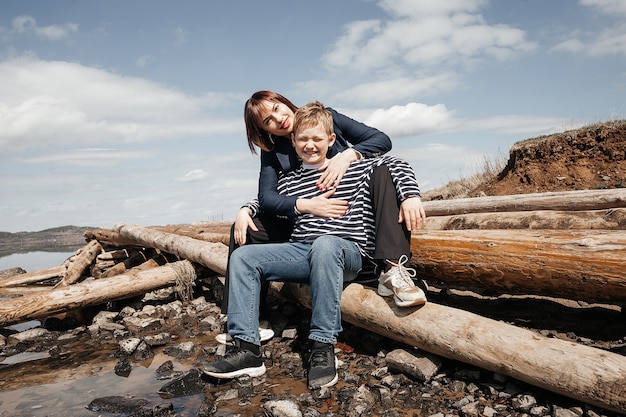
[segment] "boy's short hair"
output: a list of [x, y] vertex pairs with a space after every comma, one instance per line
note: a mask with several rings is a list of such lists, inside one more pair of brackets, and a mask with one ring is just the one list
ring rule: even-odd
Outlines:
[[298, 108], [294, 115], [293, 135], [297, 134], [298, 130], [314, 126], [322, 125], [321, 126], [330, 137], [334, 132], [332, 114], [320, 101], [313, 101]]

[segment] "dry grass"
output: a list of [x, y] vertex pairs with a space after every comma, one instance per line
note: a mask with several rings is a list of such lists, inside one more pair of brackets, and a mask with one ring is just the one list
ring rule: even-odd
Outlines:
[[452, 181], [445, 185], [439, 188], [423, 192], [422, 197], [422, 201], [437, 200], [443, 200], [468, 197], [470, 193], [480, 185], [490, 181], [500, 173], [506, 165], [508, 159], [503, 155], [499, 155], [494, 162], [484, 155], [482, 163], [476, 171], [467, 177]]

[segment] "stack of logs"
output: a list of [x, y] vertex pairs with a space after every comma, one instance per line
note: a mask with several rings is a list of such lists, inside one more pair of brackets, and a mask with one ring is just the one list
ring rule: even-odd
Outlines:
[[[624, 306], [626, 299], [626, 282], [624, 268], [626, 257], [626, 189], [613, 189], [533, 194], [424, 202], [428, 225], [412, 235], [412, 265], [425, 279], [450, 287], [494, 294], [529, 294]], [[342, 317], [345, 321], [430, 352], [504, 374], [545, 389], [614, 411], [626, 413], [626, 356], [561, 340], [544, 337], [536, 333], [461, 310], [430, 302], [420, 308], [397, 308], [392, 301], [379, 297], [374, 290], [354, 283], [345, 288], [342, 298]], [[223, 276], [226, 270], [229, 223], [222, 223], [149, 227], [120, 224], [110, 230], [100, 229], [86, 233], [87, 244], [64, 266], [0, 279], [1, 294], [21, 293], [21, 297], [0, 301], [0, 327], [115, 300], [133, 297], [156, 289], [180, 285], [181, 280], [193, 280], [201, 268]], [[306, 287], [292, 285], [291, 290], [305, 306], [310, 306]], [[42, 284], [51, 283], [43, 292]]]

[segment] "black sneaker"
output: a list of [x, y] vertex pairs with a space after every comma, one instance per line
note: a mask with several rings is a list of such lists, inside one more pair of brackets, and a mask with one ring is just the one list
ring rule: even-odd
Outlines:
[[264, 364], [260, 352], [258, 355], [249, 350], [243, 349], [237, 345], [229, 349], [224, 357], [220, 360], [211, 363], [204, 366], [203, 371], [205, 374], [216, 378], [234, 378], [244, 375], [248, 375], [252, 377], [257, 377], [265, 374], [266, 368]]
[[311, 351], [309, 362], [308, 381], [308, 385], [310, 389], [315, 389], [333, 386], [338, 381], [337, 366], [337, 360], [334, 353], [333, 345], [316, 342], [314, 342]]

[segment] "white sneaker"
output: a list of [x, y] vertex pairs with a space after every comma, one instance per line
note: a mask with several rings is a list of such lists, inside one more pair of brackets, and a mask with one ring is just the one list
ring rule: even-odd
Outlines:
[[405, 263], [409, 261], [407, 255], [402, 255], [397, 264], [390, 262], [393, 266], [386, 272], [380, 274], [377, 293], [384, 297], [394, 295], [394, 301], [398, 307], [402, 307], [422, 305], [426, 303], [426, 296], [423, 290], [415, 285], [412, 278], [416, 275], [415, 270], [405, 267]]
[[[261, 322], [259, 328], [258, 327], [260, 337], [260, 341], [263, 342], [267, 341], [273, 338], [275, 333], [271, 328], [268, 322], [264, 321], [265, 322]], [[225, 344], [232, 344], [232, 337], [227, 333], [219, 333], [215, 338], [218, 343]]]

